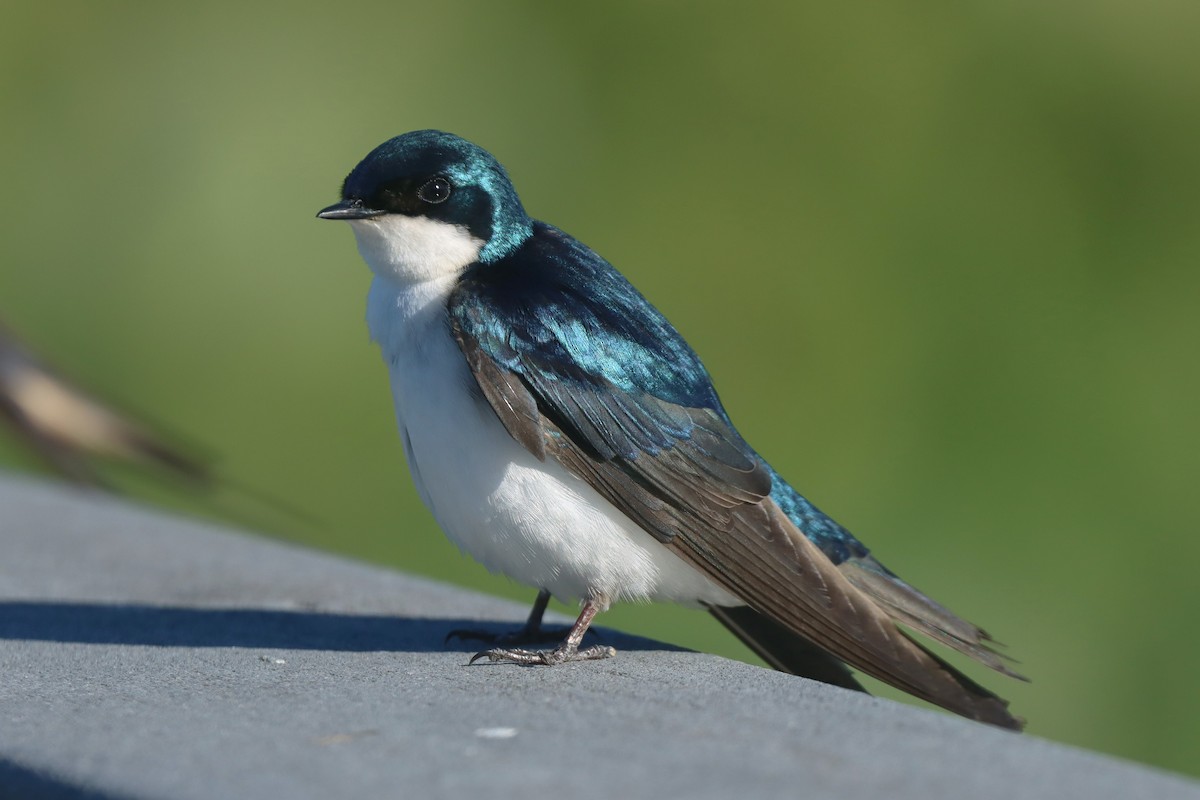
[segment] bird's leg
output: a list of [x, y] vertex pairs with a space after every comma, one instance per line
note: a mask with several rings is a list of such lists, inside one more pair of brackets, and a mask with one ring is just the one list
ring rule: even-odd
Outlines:
[[542, 621], [551, 596], [549, 590], [541, 589], [537, 597], [532, 609], [523, 627], [515, 631], [500, 634], [474, 629], [455, 629], [446, 634], [446, 643], [455, 638], [482, 641], [503, 645], [514, 645], [540, 643], [559, 640], [570, 629], [557, 627], [550, 630], [542, 630]]
[[504, 661], [527, 665], [553, 665], [567, 662], [604, 659], [616, 655], [616, 649], [610, 646], [593, 646], [581, 650], [579, 646], [593, 619], [606, 605], [594, 600], [585, 600], [579, 616], [563, 642], [553, 650], [535, 651], [505, 648], [496, 648], [478, 653], [470, 659], [469, 664], [481, 659], [486, 658], [493, 662]]

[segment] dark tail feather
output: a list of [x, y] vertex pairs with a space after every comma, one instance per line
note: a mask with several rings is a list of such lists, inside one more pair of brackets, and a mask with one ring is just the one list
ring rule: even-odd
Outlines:
[[837, 566], [849, 581], [879, 604], [894, 620], [938, 641], [1005, 675], [1024, 681], [1029, 680], [1010, 668], [1004, 663], [1013, 659], [993, 649], [996, 644], [987, 632], [959, 617], [902, 580], [871, 556], [847, 559]]
[[[854, 677], [851, 669], [840, 660], [824, 651], [805, 638], [747, 606], [739, 607], [709, 607], [710, 613], [774, 669], [856, 691], [867, 692]], [[958, 713], [1008, 729], [1019, 730], [1024, 727], [1024, 719], [1010, 715], [1006, 710], [1007, 703], [974, 681], [919, 643], [913, 643], [951, 676], [968, 695], [974, 697], [976, 705], [974, 709], [964, 706], [950, 709]]]
[[[946, 671], [965, 691], [976, 699], [976, 714], [973, 718], [1003, 728], [1020, 732], [1025, 728], [1026, 720], [1022, 717], [1016, 716], [1007, 710], [1008, 702], [974, 681], [923, 645], [913, 640], [915, 644]], [[967, 711], [950, 708], [963, 716], [972, 716]], [[1029, 680], [1021, 676], [1015, 676], [1022, 680]]]
[[761, 658], [777, 670], [853, 690], [866, 692], [854, 678], [851, 670], [842, 662], [786, 627], [747, 606], [737, 607], [709, 607], [710, 613]]

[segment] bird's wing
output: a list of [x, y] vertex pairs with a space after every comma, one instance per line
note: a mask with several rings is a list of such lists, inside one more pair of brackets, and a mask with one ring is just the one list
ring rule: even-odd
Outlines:
[[864, 672], [912, 694], [969, 717], [1008, 727], [1020, 727], [1002, 700], [958, 673], [900, 631], [884, 608], [855, 586], [792, 522], [770, 497], [771, 471], [730, 424], [697, 357], [668, 323], [613, 268], [585, 247], [551, 228], [541, 228], [523, 252], [525, 260], [468, 271], [452, 294], [448, 306], [452, 329], [482, 392], [512, 436], [540, 458], [553, 457], [674, 552], [759, 613]]
[[112, 458], [153, 467], [196, 486], [206, 485], [210, 480], [209, 468], [203, 461], [126, 414], [115, 410], [55, 371], [33, 353], [9, 330], [0, 324], [0, 421], [5, 422], [57, 471], [77, 483], [93, 486], [105, 485], [104, 480], [89, 462], [90, 457]]

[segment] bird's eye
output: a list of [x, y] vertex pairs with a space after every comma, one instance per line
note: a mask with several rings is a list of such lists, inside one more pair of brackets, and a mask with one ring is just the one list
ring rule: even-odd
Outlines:
[[417, 194], [418, 198], [426, 203], [435, 204], [441, 203], [448, 199], [451, 193], [451, 183], [445, 176], [438, 176], [429, 180], [418, 189]]

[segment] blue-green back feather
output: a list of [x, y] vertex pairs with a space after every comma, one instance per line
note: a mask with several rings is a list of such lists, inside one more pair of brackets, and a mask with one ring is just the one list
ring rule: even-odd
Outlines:
[[[517, 375], [538, 401], [539, 410], [595, 458], [632, 460], [654, 458], [686, 441], [690, 459], [707, 459], [707, 466], [690, 463], [685, 469], [714, 473], [733, 483], [733, 490], [753, 493], [761, 488], [835, 564], [868, 551], [865, 546], [786, 483], [736, 432], [700, 359], [668, 321], [619, 272], [585, 245], [551, 226], [534, 221], [531, 236], [503, 259], [477, 265], [465, 273], [449, 304], [453, 325], [501, 368]], [[697, 409], [712, 413], [697, 417]]]

